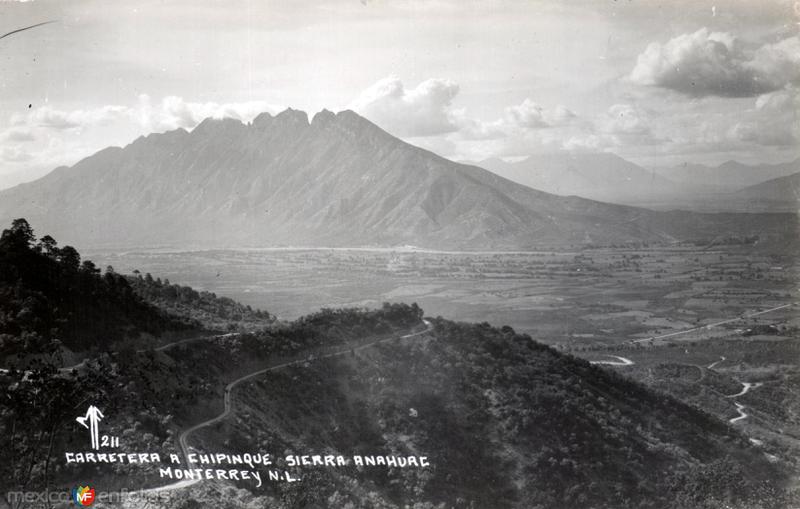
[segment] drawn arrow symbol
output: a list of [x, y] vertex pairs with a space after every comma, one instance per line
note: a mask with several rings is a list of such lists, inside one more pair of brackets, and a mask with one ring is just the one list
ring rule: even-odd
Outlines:
[[[104, 416], [97, 407], [91, 404], [86, 413], [85, 416], [80, 416], [76, 418], [76, 421], [85, 428], [90, 429], [92, 447], [95, 449], [99, 449], [99, 438], [98, 423]], [[87, 419], [89, 422], [87, 425]]]

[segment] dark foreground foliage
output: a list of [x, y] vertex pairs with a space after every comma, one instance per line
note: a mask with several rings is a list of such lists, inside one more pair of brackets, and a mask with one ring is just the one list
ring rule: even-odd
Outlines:
[[268, 312], [252, 308], [226, 297], [221, 297], [212, 292], [196, 290], [190, 287], [171, 283], [167, 280], [162, 281], [160, 277], [154, 278], [148, 273], [143, 276], [136, 270], [134, 275], [128, 276], [127, 280], [134, 292], [148, 302], [169, 313], [187, 320], [189, 324], [200, 323], [207, 330], [252, 330], [261, 327], [276, 320]]
[[126, 278], [108, 269], [104, 274], [89, 260], [82, 261], [79, 253], [69, 245], [59, 248], [53, 237], [45, 236], [37, 241], [32, 229], [24, 219], [18, 219], [0, 236], [0, 357], [52, 352], [63, 346], [74, 351], [103, 348], [117, 341], [138, 336], [144, 333], [156, 335], [168, 330], [180, 330], [189, 326], [154, 307], [135, 294]]
[[[784, 471], [771, 463], [730, 426], [701, 411], [602, 368], [562, 354], [506, 327], [499, 329], [483, 324], [462, 324], [436, 318], [431, 335], [386, 343], [348, 357], [269, 374], [242, 391], [238, 412], [243, 417], [205, 437], [208, 445], [224, 441], [243, 447], [255, 443], [277, 451], [359, 454], [428, 455], [433, 465], [428, 469], [305, 469], [303, 485], [270, 485], [261, 492], [284, 507], [355, 507], [572, 508], [784, 508], [787, 502], [783, 493]], [[273, 410], [265, 415], [257, 409], [264, 405]]]

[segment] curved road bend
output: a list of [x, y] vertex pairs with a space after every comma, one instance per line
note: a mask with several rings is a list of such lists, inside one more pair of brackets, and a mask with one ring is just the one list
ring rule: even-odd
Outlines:
[[748, 417], [750, 415], [745, 412], [744, 411], [745, 406], [737, 402], [735, 403], [737, 411], [739, 412], [739, 416], [729, 419], [729, 423], [734, 423], [744, 419]]
[[760, 382], [751, 383], [749, 382], [740, 382], [744, 388], [740, 392], [732, 395], [726, 396], [729, 398], [733, 398], [738, 397], [744, 395], [751, 390], [761, 386], [763, 384]]
[[629, 366], [635, 364], [632, 360], [624, 357], [612, 355], [608, 355], [608, 357], [612, 357], [618, 359], [618, 361], [609, 360], [589, 361], [591, 365], [592, 364], [602, 365], [619, 366]]
[[[179, 439], [179, 446], [186, 465], [190, 468], [188, 438], [194, 432], [202, 428], [210, 426], [223, 420], [229, 416], [232, 411], [232, 400], [231, 395], [234, 388], [241, 383], [269, 372], [310, 361], [308, 355], [313, 355], [312, 360], [335, 357], [344, 355], [354, 351], [362, 350], [381, 343], [397, 339], [403, 339], [418, 336], [430, 332], [433, 325], [427, 320], [422, 320], [426, 326], [425, 330], [400, 336], [393, 336], [363, 344], [356, 347], [343, 348], [330, 353], [319, 355], [311, 354], [307, 351], [295, 359], [277, 364], [245, 375], [227, 384], [224, 391], [224, 409], [222, 413], [215, 417], [197, 424], [181, 432]], [[185, 480], [163, 486], [142, 490], [143, 493], [156, 493], [181, 489], [189, 487], [201, 482], [198, 478], [193, 480]]]
[[322, 359], [345, 355], [351, 352], [362, 350], [378, 344], [397, 339], [405, 339], [426, 334], [432, 330], [432, 325], [428, 320], [423, 320], [426, 328], [421, 331], [400, 336], [394, 336], [377, 340], [354, 347], [346, 347], [326, 354], [316, 355], [304, 351], [302, 359], [299, 357], [290, 361], [280, 363], [245, 375], [227, 384], [224, 390], [224, 411], [212, 419], [204, 421], [184, 430], [179, 437], [179, 445], [186, 465], [190, 465], [188, 440], [191, 434], [198, 430], [220, 422], [227, 418], [232, 413], [232, 392], [237, 385], [269, 372], [308, 362], [310, 354], [312, 356], [311, 360]]
[[[729, 398], [735, 398], [746, 394], [752, 389], [759, 387], [764, 384], [757, 382], [753, 383], [747, 382], [739, 382], [742, 384], [743, 388], [739, 393], [727, 396]], [[735, 402], [736, 409], [740, 414], [736, 417], [729, 419], [729, 423], [734, 423], [744, 419], [750, 416], [743, 410], [747, 407], [739, 402]]]

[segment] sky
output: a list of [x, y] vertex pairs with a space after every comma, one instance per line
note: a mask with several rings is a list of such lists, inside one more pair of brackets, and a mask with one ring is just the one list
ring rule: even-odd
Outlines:
[[206, 117], [235, 117], [247, 122], [263, 110], [276, 113], [288, 107], [308, 111], [353, 109], [396, 136], [455, 160], [479, 161], [493, 156], [511, 160], [532, 154], [559, 151], [611, 152], [647, 167], [695, 163], [714, 165], [731, 159], [753, 164], [783, 162], [800, 156], [800, 37], [800, 2], [785, 0], [579, 0], [477, 1], [464, 0], [124, 1], [0, 1], [0, 35], [35, 23], [51, 23], [0, 39], [0, 188], [36, 178], [60, 165], [69, 165], [109, 145], [124, 146], [142, 134], [193, 127]]

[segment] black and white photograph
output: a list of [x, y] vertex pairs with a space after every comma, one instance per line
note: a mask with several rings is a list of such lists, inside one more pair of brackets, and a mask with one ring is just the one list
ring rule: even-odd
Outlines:
[[800, 509], [800, 1], [778, 0], [0, 0], [0, 509], [742, 509]]

